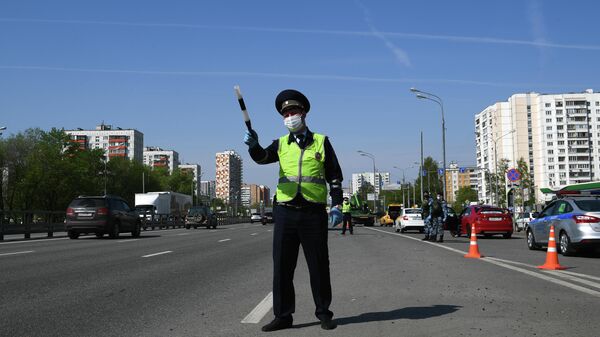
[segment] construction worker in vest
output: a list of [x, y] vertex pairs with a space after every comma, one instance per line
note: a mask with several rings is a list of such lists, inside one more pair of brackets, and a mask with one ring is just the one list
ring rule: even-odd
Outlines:
[[316, 307], [315, 314], [320, 321], [321, 328], [328, 330], [336, 328], [337, 324], [332, 320], [333, 314], [329, 309], [332, 299], [328, 250], [328, 216], [326, 211], [328, 182], [333, 207], [341, 207], [342, 199], [342, 171], [332, 146], [327, 137], [309, 130], [306, 125], [306, 117], [310, 107], [309, 100], [297, 90], [284, 90], [276, 97], [275, 106], [283, 118], [283, 122], [289, 133], [272, 142], [266, 149], [259, 144], [257, 133], [253, 131], [247, 131], [244, 140], [249, 147], [249, 154], [258, 165], [279, 162], [280, 168], [274, 207], [273, 263], [273, 304], [274, 320], [261, 328], [265, 331], [274, 331], [292, 327], [293, 320], [292, 315], [295, 311], [295, 296], [293, 279], [301, 243], [309, 270], [312, 295]]
[[353, 229], [351, 213], [351, 205], [347, 197], [344, 197], [342, 205], [343, 222], [342, 223], [343, 227], [342, 228], [342, 235], [345, 235], [346, 229], [346, 225], [348, 225], [348, 228], [351, 235], [353, 234]]

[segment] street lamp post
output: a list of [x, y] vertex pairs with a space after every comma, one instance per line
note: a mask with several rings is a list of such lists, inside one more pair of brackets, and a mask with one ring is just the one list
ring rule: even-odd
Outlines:
[[494, 169], [495, 175], [494, 193], [495, 205], [498, 206], [498, 178], [498, 174], [497, 169], [498, 171], [497, 162], [497, 141], [506, 136], [516, 131], [513, 129], [506, 133], [494, 139], [493, 138], [494, 148], [494, 157], [495, 165]]
[[443, 192], [445, 201], [447, 197], [446, 192], [447, 192], [446, 183], [446, 156], [445, 133], [445, 123], [443, 102], [441, 98], [434, 94], [419, 90], [413, 87], [409, 90], [417, 95], [415, 96], [420, 99], [426, 99], [435, 102], [440, 106], [441, 110], [442, 137], [443, 166]]
[[[376, 174], [375, 157], [373, 154], [359, 150], [357, 152], [362, 156], [368, 157], [372, 159], [373, 165], [373, 169], [374, 185], [373, 183], [374, 189], [374, 193], [375, 197], [374, 204], [374, 210], [376, 213], [376, 200], [378, 200], [378, 198], [377, 187], [375, 187], [376, 179]], [[381, 178], [380, 181], [378, 182], [381, 182]]]
[[104, 157], [104, 195], [107, 195], [107, 162], [108, 158], [106, 157]]
[[2, 134], [1, 130], [2, 131], [3, 131], [7, 129], [7, 127], [3, 126], [4, 127], [0, 127], [0, 134], [1, 136]]

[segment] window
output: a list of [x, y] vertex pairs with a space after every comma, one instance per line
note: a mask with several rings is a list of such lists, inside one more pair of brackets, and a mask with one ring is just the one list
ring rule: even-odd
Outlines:
[[554, 169], [554, 165], [550, 165], [549, 164], [548, 169], [553, 170]]
[[596, 101], [595, 104], [595, 106], [600, 106], [600, 102], [598, 101]]
[[549, 157], [551, 158], [548, 158], [548, 162], [554, 162], [554, 158], [553, 157]]
[[547, 142], [547, 146], [553, 146], [553, 142]]
[[552, 134], [548, 134], [547, 136], [546, 134], [546, 138], [549, 139], [553, 139], [553, 135]]
[[558, 125], [557, 128], [557, 130], [563, 130], [563, 126], [562, 125]]
[[564, 141], [558, 141], [557, 144], [560, 145], [564, 145]]
[[564, 133], [557, 133], [557, 138], [564, 138]]
[[563, 111], [562, 109], [557, 109], [556, 111], [556, 115], [562, 115]]
[[551, 116], [552, 114], [552, 112], [551, 111], [547, 111], [545, 112], [547, 116]]
[[546, 129], [548, 131], [552, 131], [552, 126], [547, 126]]
[[552, 149], [547, 151], [549, 155], [550, 154], [553, 154], [553, 150]]
[[551, 103], [545, 103], [545, 107], [550, 107], [551, 105]]

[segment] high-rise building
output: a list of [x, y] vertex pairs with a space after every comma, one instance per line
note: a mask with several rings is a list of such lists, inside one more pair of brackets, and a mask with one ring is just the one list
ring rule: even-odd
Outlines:
[[242, 168], [242, 158], [234, 151], [225, 151], [216, 154], [216, 197], [222, 199], [228, 204], [236, 206], [241, 206], [241, 200]]
[[143, 133], [133, 129], [123, 129], [119, 127], [114, 128], [110, 125], [103, 124], [97, 125], [95, 130], [84, 130], [80, 128], [73, 130], [65, 130], [65, 133], [69, 135], [72, 142], [77, 144], [82, 149], [102, 149], [104, 150], [108, 160], [117, 157], [126, 158], [137, 161], [141, 163], [143, 158]]
[[171, 150], [165, 150], [159, 147], [145, 147], [143, 153], [144, 160], [143, 163], [154, 168], [159, 167], [164, 167], [168, 169], [171, 174], [179, 165], [179, 155], [177, 151]]
[[241, 201], [243, 206], [249, 207], [253, 205], [261, 204], [261, 202], [263, 206], [270, 206], [270, 191], [269, 187], [263, 185], [249, 184], [244, 184], [241, 189]]
[[357, 193], [363, 183], [367, 182], [375, 187], [375, 192], [380, 193], [382, 187], [390, 183], [390, 172], [376, 172], [375, 176], [372, 172], [365, 172], [363, 173], [353, 173], [351, 185], [352, 193]]
[[[477, 164], [479, 171], [479, 191], [480, 199], [490, 203], [492, 191], [487, 187], [489, 183], [484, 177], [484, 171], [495, 173], [497, 164], [502, 160], [507, 159], [509, 168], [516, 168], [518, 160], [522, 158], [527, 164], [535, 186], [536, 200], [542, 201], [548, 198], [540, 192], [540, 188], [548, 187], [556, 188], [571, 184], [590, 181], [600, 175], [600, 94], [590, 89], [580, 93], [547, 94], [531, 93], [511, 95], [507, 102], [498, 102], [475, 115], [475, 135], [477, 147]], [[507, 193], [508, 189], [500, 192]]]
[[216, 198], [216, 190], [215, 185], [216, 187], [216, 183], [215, 179], [210, 181], [201, 181], [200, 186], [200, 195], [208, 197], [212, 199]]
[[200, 194], [200, 186], [199, 182], [202, 174], [200, 165], [198, 164], [181, 164], [180, 163], [179, 168], [182, 172], [188, 172], [192, 175], [193, 181], [193, 186], [194, 187], [190, 186], [190, 190], [193, 191], [193, 195], [197, 198]]

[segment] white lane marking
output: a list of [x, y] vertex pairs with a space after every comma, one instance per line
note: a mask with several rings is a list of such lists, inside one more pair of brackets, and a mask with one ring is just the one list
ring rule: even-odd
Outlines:
[[[527, 264], [494, 258], [482, 258], [481, 261], [490, 263], [535, 277], [579, 291], [598, 297], [600, 297], [600, 292], [590, 289], [559, 279], [533, 271], [531, 271], [508, 264], [509, 263], [523, 265], [529, 267], [536, 267]], [[573, 277], [569, 278], [565, 273], [562, 276], [571, 280], [594, 287], [598, 287], [600, 284]], [[393, 233], [378, 229], [365, 227], [367, 229], [381, 232], [387, 234], [397, 235], [417, 241], [421, 241], [420, 239], [396, 233]], [[467, 254], [465, 252], [439, 244], [431, 242], [423, 241], [424, 242], [452, 251], [462, 254]]]
[[132, 242], [137, 241], [140, 239], [129, 239], [125, 240], [120, 240], [116, 242], [121, 243]]
[[16, 255], [23, 254], [32, 253], [35, 251], [20, 251], [22, 252], [18, 252], [4, 253], [0, 254], [0, 256], [2, 256]]
[[176, 236], [181, 236], [190, 235], [190, 233], [178, 233], [180, 234], [176, 234]]
[[259, 323], [266, 314], [272, 309], [273, 298], [273, 294], [271, 291], [240, 323], [250, 323], [254, 324]]
[[259, 233], [252, 233], [249, 235], [254, 236], [258, 234]]
[[564, 274], [556, 273], [556, 271], [548, 270], [541, 270], [544, 272], [550, 274], [554, 274], [555, 276], [559, 276], [568, 280], [590, 286], [595, 288], [600, 289], [600, 283], [595, 282], [591, 281], [581, 278], [569, 275], [570, 274]]
[[267, 232], [271, 232], [273, 230], [270, 229], [268, 230], [267, 231]]
[[224, 239], [217, 241], [220, 242], [224, 242], [232, 240], [228, 238], [229, 239]]
[[144, 258], [156, 256], [165, 254], [172, 253], [172, 251], [165, 251], [163, 252], [162, 252], [151, 254], [145, 255], [141, 257]]
[[50, 241], [63, 240], [67, 240], [70, 238], [57, 238], [53, 239], [46, 239], [34, 240], [28, 241], [30, 240], [24, 241], [6, 242], [0, 243], [0, 245], [16, 244], [29, 243], [41, 243]]
[[217, 230], [209, 230], [209, 233], [215, 232]]
[[490, 263], [509, 269], [516, 271], [535, 277], [560, 285], [582, 292], [598, 297], [600, 297], [600, 292], [570, 283], [569, 282], [554, 278], [537, 272], [531, 271], [521, 268], [507, 264], [495, 260], [485, 259], [485, 258], [480, 260]]
[[568, 271], [564, 270], [558, 270], [557, 273], [561, 274], [565, 274], [587, 278], [600, 281], [600, 277], [597, 277], [589, 275], [578, 273]]

